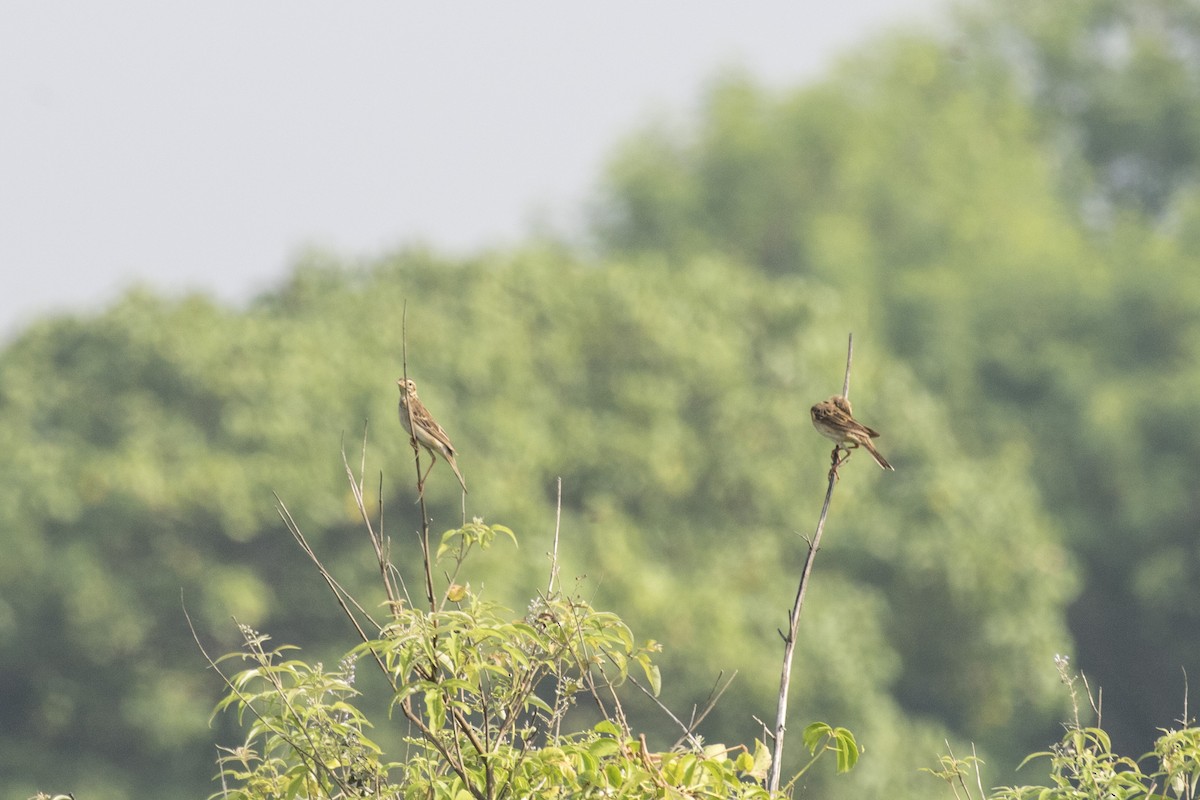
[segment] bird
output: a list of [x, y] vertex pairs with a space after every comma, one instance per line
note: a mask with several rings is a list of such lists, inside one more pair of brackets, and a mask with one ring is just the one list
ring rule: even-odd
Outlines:
[[396, 381], [400, 392], [399, 415], [402, 425], [412, 438], [429, 452], [432, 460], [420, 483], [421, 487], [437, 460], [438, 454], [447, 461], [454, 472], [465, 494], [467, 490], [463, 477], [456, 463], [456, 452], [445, 430], [437, 423], [418, 397], [415, 382], [402, 376]]
[[878, 432], [854, 419], [850, 402], [847, 398], [841, 395], [834, 395], [827, 400], [813, 405], [811, 409], [812, 422], [817, 431], [827, 438], [833, 440], [839, 448], [849, 450], [860, 446], [865, 447], [879, 466], [885, 470], [895, 470], [872, 444], [871, 439], [880, 436]]

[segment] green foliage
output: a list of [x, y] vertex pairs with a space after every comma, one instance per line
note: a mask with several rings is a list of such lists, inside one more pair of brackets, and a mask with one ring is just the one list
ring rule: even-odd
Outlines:
[[819, 752], [832, 751], [837, 755], [837, 772], [842, 773], [850, 771], [857, 764], [860, 752], [854, 736], [851, 731], [840, 727], [834, 728], [823, 722], [813, 722], [805, 728], [802, 735], [805, 746], [814, 757], [814, 763]]
[[[212, 797], [228, 800], [355, 797], [435, 798], [568, 797], [687, 797], [770, 798], [762, 785], [771, 756], [760, 741], [753, 750], [703, 744], [687, 730], [688, 747], [653, 753], [630, 727], [618, 692], [634, 668], [656, 692], [660, 677], [651, 657], [658, 645], [636, 643], [629, 628], [615, 615], [556, 593], [538, 595], [520, 619], [449, 580], [440, 601], [421, 611], [405, 600], [390, 601], [386, 624], [348, 653], [333, 673], [286, 656], [291, 647], [266, 648], [268, 637], [243, 624], [244, 648], [220, 661], [247, 660], [251, 666], [227, 678], [228, 691], [217, 710], [233, 710], [247, 733], [243, 745], [223, 749], [219, 760], [222, 789]], [[374, 726], [357, 703], [362, 697], [355, 670], [362, 663], [382, 674], [389, 707], [408, 724], [403, 756], [392, 761], [368, 734]], [[836, 753], [838, 773], [852, 769], [859, 753], [851, 732], [816, 722], [805, 729], [804, 742], [816, 761], [824, 752]], [[486, 546], [499, 534], [515, 538], [510, 530], [478, 521], [443, 535], [443, 554], [453, 554], [457, 573], [472, 545]], [[569, 714], [582, 698], [598, 706], [602, 719], [580, 731], [563, 730]]]
[[[413, 507], [411, 451], [395, 417], [401, 314], [408, 299], [409, 369], [431, 411], [451, 433], [470, 483], [469, 514], [501, 508], [519, 530], [552, 526], [556, 476], [562, 477], [563, 576], [587, 575], [598, 588], [592, 602], [616, 608], [656, 639], [682, 643], [663, 656], [667, 704], [687, 704], [722, 671], [739, 670], [738, 679], [704, 726], [724, 738], [750, 742], [759, 732], [751, 717], [773, 707], [778, 673], [776, 642], [822, 492], [828, 447], [811, 429], [806, 408], [838, 387], [844, 359], [844, 307], [838, 296], [810, 279], [765, 277], [731, 260], [634, 258], [598, 265], [573, 261], [559, 250], [533, 249], [461, 264], [407, 252], [355, 272], [319, 265], [302, 267], [290, 285], [237, 315], [195, 300], [176, 304], [136, 295], [98, 320], [48, 322], [12, 346], [0, 364], [3, 435], [14, 443], [0, 513], [24, 515], [3, 528], [26, 567], [10, 574], [13, 596], [52, 633], [25, 631], [22, 655], [48, 664], [13, 684], [39, 707], [7, 730], [17, 752], [56, 719], [60, 736], [79, 729], [78, 716], [52, 717], [55, 695], [42, 686], [106, 675], [103, 691], [69, 695], [98, 720], [123, 715], [127, 740], [121, 764], [154, 760], [173, 742], [202, 742], [201, 677], [180, 618], [180, 590], [202, 637], [228, 644], [228, 614], [286, 641], [304, 637], [326, 662], [338, 660], [336, 616], [318, 602], [269, 507], [271, 492], [306, 498], [301, 517], [318, 548], [349, 536], [358, 514], [329, 455], [368, 418], [372, 434], [365, 467], [386, 476], [365, 492], [390, 520], [405, 520]], [[791, 706], [805, 716], [838, 720], [872, 745], [850, 792], [915, 785], [915, 769], [951, 728], [996, 742], [1020, 721], [1032, 727], [1051, 718], [1058, 701], [1042, 667], [1065, 640], [1062, 608], [1072, 594], [1071, 565], [1023, 473], [1029, 457], [1018, 449], [976, 456], [959, 446], [945, 412], [901, 364], [881, 363], [867, 337], [861, 337], [854, 384], [862, 417], [885, 432], [881, 445], [906, 479], [894, 481], [856, 459], [845, 470], [803, 623]], [[475, 579], [509, 607], [523, 602], [506, 588], [541, 571], [543, 547], [525, 547], [503, 559], [483, 552]], [[110, 430], [110, 438], [90, 445], [87, 432], [61, 453], [42, 441], [44, 415], [69, 416], [80, 431]], [[459, 516], [456, 484], [439, 464], [425, 492], [435, 520]], [[86, 403], [90, 382], [130, 373], [129, 363], [157, 363], [165, 373], [149, 386], [108, 378], [102, 402]], [[372, 575], [352, 549], [334, 547], [331, 563], [353, 590]], [[130, 686], [121, 667], [134, 660], [146, 678]], [[66, 618], [47, 613], [61, 596], [76, 605]], [[469, 532], [444, 543], [447, 554], [475, 541]], [[819, 773], [804, 781], [836, 795]]]
[[[394, 520], [411, 510], [411, 455], [394, 414], [406, 306], [409, 371], [459, 449], [470, 484], [469, 515], [504, 516], [517, 530], [548, 531], [561, 476], [564, 576], [589, 575], [594, 606], [620, 608], [633, 627], [677, 644], [659, 658], [667, 702], [689, 702], [724, 669], [740, 676], [706, 724], [731, 740], [750, 741], [774, 691], [776, 637], [819, 498], [826, 448], [807, 423], [807, 406], [838, 388], [845, 331], [856, 332], [855, 405], [898, 472], [884, 476], [856, 459], [844, 475], [801, 634], [792, 707], [853, 727], [870, 754], [844, 783], [813, 774], [807, 788], [825, 795], [922, 796], [913, 771], [945, 738], [974, 741], [1001, 775], [1044, 736], [1061, 703], [1045, 664], [1076, 637], [1081, 661], [1117, 692], [1105, 709], [1115, 752], [1144, 750], [1176, 702], [1171, 677], [1200, 660], [1200, 606], [1182, 589], [1200, 580], [1196, 532], [1200, 437], [1200, 193], [1196, 181], [1196, 9], [1182, 0], [983, 3], [959, 15], [943, 36], [891, 35], [847, 56], [825, 79], [798, 90], [770, 93], [739, 74], [716, 82], [694, 123], [639, 134], [618, 150], [597, 208], [595, 258], [540, 243], [457, 261], [409, 250], [354, 267], [312, 253], [282, 287], [235, 311], [197, 297], [171, 301], [136, 291], [97, 317], [43, 320], [0, 353], [0, 687], [0, 772], [110, 788], [112, 796], [192, 796], [207, 783], [204, 683], [179, 617], [180, 588], [200, 634], [230, 647], [228, 615], [336, 660], [339, 619], [315, 599], [270, 507], [271, 492], [300, 498], [317, 546], [343, 541], [358, 518], [330, 454], [369, 423], [372, 445], [364, 463], [382, 478], [366, 492]], [[502, 560], [481, 552], [473, 586], [456, 590], [516, 607], [509, 590], [541, 571], [541, 547], [527, 547]], [[443, 465], [434, 470], [426, 493], [434, 519], [460, 521], [458, 495]], [[332, 547], [331, 563], [354, 589], [372, 578], [352, 549]], [[190, 750], [198, 756], [167, 778], [157, 766]], [[472, 540], [448, 540], [447, 556]]]
[[1074, 718], [1060, 740], [1050, 750], [1029, 755], [1021, 765], [1038, 764], [1045, 758], [1049, 763], [1049, 784], [1029, 785], [999, 788], [985, 794], [981, 784], [974, 790], [966, 784], [981, 763], [976, 757], [959, 759], [950, 754], [941, 757], [941, 770], [924, 770], [949, 784], [956, 798], [971, 798], [973, 794], [989, 800], [1092, 800], [1096, 798], [1119, 798], [1123, 800], [1179, 798], [1194, 799], [1200, 779], [1200, 729], [1190, 726], [1190, 720], [1181, 721], [1181, 729], [1162, 730], [1151, 751], [1136, 759], [1115, 753], [1109, 734], [1099, 726], [1083, 726], [1080, 721], [1076, 678], [1068, 672], [1066, 657], [1060, 657], [1056, 663], [1076, 705]]
[[1200, 34], [1200, 10], [1190, 0], [1156, 0], [1043, 3], [1033, 0], [1005, 0], [968, 6], [961, 21], [975, 52], [997, 60], [1006, 72], [1022, 76], [1049, 145], [1064, 157], [1063, 187], [1076, 202], [1089, 205], [1090, 222], [1107, 222], [1127, 211], [1163, 218], [1172, 212], [1180, 198], [1193, 192], [1200, 164], [1200, 57], [1194, 47]]

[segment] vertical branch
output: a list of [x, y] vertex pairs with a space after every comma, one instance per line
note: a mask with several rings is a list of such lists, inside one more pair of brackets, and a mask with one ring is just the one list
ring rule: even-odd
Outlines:
[[771, 792], [778, 792], [780, 783], [792, 662], [795, 647], [800, 613], [807, 589], [811, 572], [820, 543], [834, 487], [837, 481], [836, 474], [831, 471], [822, 509], [813, 538], [809, 541], [809, 547], [793, 606], [789, 612], [789, 630], [784, 639], [785, 647], [774, 734], [774, 747], [768, 787]]
[[361, 518], [366, 528], [377, 558], [385, 591], [389, 602], [393, 609], [398, 599], [396, 588], [389, 572], [389, 560], [383, 526], [382, 487], [380, 487], [379, 514], [379, 529], [377, 533], [366, 508], [364, 493], [365, 459], [367, 444], [367, 425], [364, 421], [364, 434], [362, 446], [362, 457], [359, 474], [356, 478], [348, 462], [343, 441], [342, 448], [342, 456], [344, 468]]
[[[426, 508], [422, 488], [422, 476], [420, 460], [420, 447], [414, 434], [410, 434], [414, 455], [418, 492], [418, 502], [421, 519], [421, 526], [419, 537], [422, 552], [425, 577], [426, 598], [431, 610], [436, 610], [436, 601], [434, 591], [432, 573], [433, 568], [429, 537], [429, 519]], [[404, 380], [408, 381], [407, 370], [407, 337], [406, 333], [407, 301], [405, 300], [402, 311], [402, 373]], [[412, 418], [412, 408], [406, 403], [405, 407], [409, 417], [409, 431], [417, 430]]]
[[377, 490], [378, 504], [378, 510], [380, 521], [380, 535], [382, 539], [382, 551], [387, 573], [395, 579], [403, 593], [404, 599], [411, 607], [412, 601], [408, 588], [402, 574], [397, 570], [390, 557], [391, 537], [383, 535], [384, 477], [382, 470], [379, 475], [379, 485]]
[[553, 596], [555, 585], [558, 579], [559, 569], [558, 552], [561, 518], [562, 481], [560, 476], [557, 480], [557, 489], [556, 520], [554, 533], [553, 546], [551, 557], [551, 568], [547, 591], [547, 597]]
[[[808, 586], [811, 573], [822, 535], [837, 478], [836, 465], [837, 449], [834, 450], [835, 468], [829, 471], [827, 488], [822, 508], [814, 534], [809, 543], [807, 555], [792, 608], [789, 612], [789, 629], [787, 635], [781, 634], [785, 645], [774, 732], [774, 743], [772, 759], [768, 780], [768, 790], [773, 793], [779, 791], [783, 757], [791, 670], [797, 635], [800, 614]], [[851, 333], [849, 341], [843, 389], [843, 397], [848, 394], [853, 349]]]
[[853, 335], [852, 332], [848, 334], [848, 346], [845, 373], [841, 396], [848, 398], [850, 383], [850, 379], [853, 350]]

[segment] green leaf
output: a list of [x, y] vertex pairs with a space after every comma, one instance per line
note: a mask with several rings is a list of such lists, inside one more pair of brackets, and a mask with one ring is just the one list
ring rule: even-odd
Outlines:
[[764, 742], [756, 739], [755, 744], [753, 762], [752, 768], [746, 771], [753, 777], [761, 781], [767, 777], [772, 761], [772, 751]]
[[843, 773], [850, 771], [857, 763], [860, 753], [853, 733], [846, 729], [840, 727], [835, 730], [834, 741], [834, 746], [837, 752], [837, 773]]
[[802, 734], [802, 739], [806, 748], [809, 750], [810, 754], [815, 754], [818, 747], [823, 743], [826, 738], [833, 736], [833, 728], [826, 723], [822, 722], [814, 722], [806, 726]]
[[606, 719], [594, 724], [593, 729], [596, 733], [613, 737], [617, 739], [621, 738], [623, 734], [620, 728], [611, 720]]
[[655, 696], [659, 696], [661, 689], [661, 675], [659, 667], [651, 662], [649, 658], [645, 656], [640, 656], [636, 659], [641, 666], [649, 684], [651, 693]]
[[438, 732], [445, 726], [446, 716], [446, 711], [441, 691], [440, 689], [432, 689], [423, 693], [428, 725], [433, 732]]

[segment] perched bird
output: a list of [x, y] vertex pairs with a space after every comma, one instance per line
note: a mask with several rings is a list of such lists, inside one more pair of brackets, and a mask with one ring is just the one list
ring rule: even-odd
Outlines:
[[411, 437], [428, 451], [432, 460], [425, 474], [421, 479], [422, 487], [439, 454], [449, 463], [465, 493], [467, 492], [464, 480], [455, 460], [456, 453], [445, 430], [437, 423], [418, 397], [415, 383], [402, 377], [396, 381], [400, 391], [399, 410], [400, 421]]
[[827, 438], [832, 440], [841, 448], [848, 450], [861, 446], [866, 448], [881, 468], [894, 471], [894, 469], [872, 444], [871, 439], [880, 435], [877, 431], [864, 425], [853, 418], [851, 405], [848, 399], [841, 395], [835, 395], [827, 400], [816, 404], [811, 409], [812, 422], [817, 431]]

